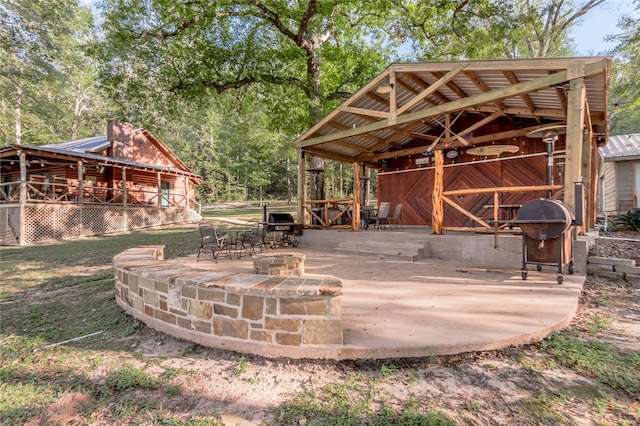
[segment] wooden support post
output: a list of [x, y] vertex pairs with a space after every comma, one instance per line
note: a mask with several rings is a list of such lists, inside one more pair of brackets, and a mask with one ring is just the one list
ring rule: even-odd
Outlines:
[[162, 209], [162, 189], [161, 185], [162, 181], [161, 180], [161, 176], [160, 172], [156, 172], [157, 184], [157, 206]]
[[18, 244], [22, 246], [26, 244], [26, 231], [25, 233], [26, 220], [25, 215], [26, 211], [27, 189], [27, 177], [26, 154], [20, 150], [19, 152], [20, 172], [19, 202], [20, 206], [18, 240]]
[[188, 209], [190, 209], [190, 199], [189, 182], [189, 178], [186, 176], [184, 176], [185, 184], [184, 183], [185, 192], [185, 196], [186, 206], [184, 206]]
[[434, 187], [432, 195], [432, 233], [438, 235], [442, 235], [443, 217], [443, 202], [442, 197], [443, 189], [444, 159], [442, 150], [436, 150], [434, 153], [435, 168], [434, 179]]
[[123, 166], [122, 171], [122, 177], [123, 195], [122, 193], [123, 199], [123, 206], [127, 207], [127, 198], [128, 194], [127, 187], [127, 183], [126, 172], [127, 168]]
[[303, 149], [298, 149], [298, 173], [297, 196], [297, 219], [298, 223], [304, 224], [304, 208], [303, 208], [305, 200], [305, 157]]
[[84, 190], [83, 186], [84, 180], [83, 164], [82, 160], [77, 161], [78, 179], [78, 196], [77, 198], [79, 206], [83, 204], [83, 196]]
[[566, 150], [565, 169], [564, 192], [564, 203], [575, 212], [576, 204], [574, 189], [574, 182], [583, 182], [582, 169], [582, 161], [583, 157], [582, 150], [583, 146], [584, 112], [586, 96], [586, 91], [584, 83], [584, 78], [575, 78], [570, 81], [570, 89], [568, 95], [567, 118]]
[[581, 151], [582, 149], [581, 170], [580, 174], [584, 187], [583, 196], [583, 200], [576, 200], [576, 203], [582, 202], [584, 207], [582, 220], [583, 226], [583, 231], [587, 231], [590, 227], [589, 219], [595, 198], [590, 198], [592, 178], [591, 157], [592, 153], [591, 146], [592, 134], [590, 131], [586, 132], [583, 131], [582, 144]]
[[352, 224], [352, 231], [360, 231], [360, 211], [362, 191], [361, 179], [361, 175], [362, 171], [360, 170], [359, 163], [355, 162], [353, 164], [354, 175], [353, 192]]

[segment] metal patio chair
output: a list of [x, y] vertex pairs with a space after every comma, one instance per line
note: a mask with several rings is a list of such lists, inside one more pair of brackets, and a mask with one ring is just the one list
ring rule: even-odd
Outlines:
[[211, 249], [213, 258], [216, 263], [218, 256], [222, 253], [226, 253], [229, 258], [231, 258], [231, 250], [227, 235], [217, 233], [214, 226], [210, 223], [206, 222], [199, 223], [199, 230], [201, 238], [200, 246], [198, 252], [197, 263], [202, 252], [205, 250]]
[[256, 254], [256, 249], [259, 249], [261, 254], [263, 251], [267, 251], [267, 244], [265, 243], [266, 229], [266, 224], [259, 223], [253, 231], [246, 233], [242, 235], [242, 243], [245, 248], [250, 255]]

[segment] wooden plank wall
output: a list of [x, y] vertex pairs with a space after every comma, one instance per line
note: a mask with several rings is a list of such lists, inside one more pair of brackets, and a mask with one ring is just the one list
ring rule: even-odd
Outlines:
[[[546, 184], [546, 156], [514, 157], [500, 161], [479, 163], [451, 164], [444, 169], [444, 190], [496, 187], [504, 186], [541, 185]], [[409, 225], [431, 225], [431, 195], [433, 187], [433, 168], [423, 168], [398, 173], [382, 174], [378, 175], [378, 201], [392, 201], [392, 211], [396, 204], [403, 203], [402, 222]], [[466, 195], [462, 198], [457, 197], [457, 203], [479, 217], [492, 218], [492, 209], [483, 207], [493, 203], [493, 194], [480, 195]], [[444, 208], [444, 226], [472, 226], [472, 221], [445, 203]], [[522, 204], [528, 200], [546, 196], [543, 191], [535, 193], [521, 194], [501, 194], [500, 204]], [[560, 177], [556, 170], [555, 183], [560, 183]]]

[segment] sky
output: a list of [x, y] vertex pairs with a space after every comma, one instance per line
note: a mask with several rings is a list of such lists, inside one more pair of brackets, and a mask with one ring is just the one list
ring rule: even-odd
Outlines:
[[604, 4], [593, 9], [586, 14], [574, 27], [572, 33], [577, 51], [578, 56], [588, 56], [604, 54], [615, 47], [615, 43], [608, 43], [603, 40], [608, 36], [619, 34], [621, 31], [617, 26], [618, 18], [624, 14], [631, 14], [638, 19], [640, 12], [635, 10], [637, 5], [630, 0], [607, 0]]

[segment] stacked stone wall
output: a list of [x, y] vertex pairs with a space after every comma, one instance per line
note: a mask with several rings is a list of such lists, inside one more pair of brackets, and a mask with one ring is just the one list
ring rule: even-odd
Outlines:
[[640, 267], [636, 266], [636, 261], [632, 259], [625, 259], [590, 256], [587, 259], [587, 270], [589, 275], [593, 275], [605, 278], [624, 280], [630, 283], [636, 284], [640, 284]]
[[231, 341], [236, 351], [246, 347], [248, 353], [261, 353], [259, 348], [264, 345], [289, 348], [319, 346], [341, 346], [343, 342], [341, 311], [342, 283], [337, 277], [295, 277], [243, 274], [197, 269], [163, 261], [163, 246], [145, 246], [130, 249], [114, 257], [115, 281], [115, 292], [117, 303], [130, 314], [155, 328], [208, 346], [228, 348]]

